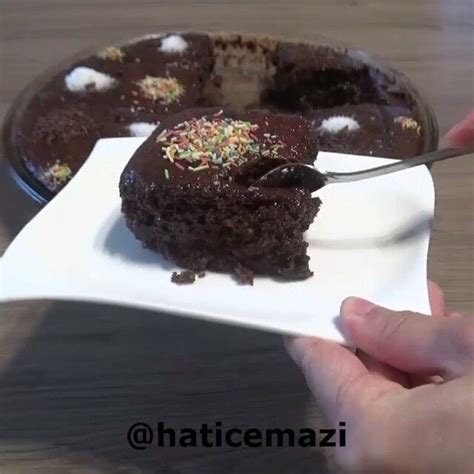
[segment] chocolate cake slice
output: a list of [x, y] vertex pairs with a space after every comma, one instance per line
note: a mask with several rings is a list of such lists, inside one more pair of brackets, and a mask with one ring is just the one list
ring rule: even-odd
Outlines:
[[317, 214], [321, 201], [303, 189], [249, 188], [251, 183], [270, 169], [288, 162], [312, 163], [316, 157], [318, 148], [311, 122], [297, 115], [272, 114], [259, 111], [240, 113], [218, 109], [192, 109], [164, 119], [161, 124], [135, 153], [122, 174], [120, 184], [123, 211], [129, 228], [145, 247], [159, 252], [182, 267], [197, 272], [207, 269], [242, 274], [243, 269], [260, 274], [278, 276], [288, 279], [302, 279], [313, 275], [308, 266], [307, 245], [303, 236]]

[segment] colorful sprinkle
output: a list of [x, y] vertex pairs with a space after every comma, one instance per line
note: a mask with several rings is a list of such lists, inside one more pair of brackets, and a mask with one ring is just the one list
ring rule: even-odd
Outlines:
[[103, 59], [108, 60], [114, 61], [123, 62], [123, 59], [125, 56], [124, 52], [119, 48], [111, 46], [106, 48], [99, 52], [98, 56]]
[[209, 169], [209, 165], [203, 165], [199, 166], [195, 168], [189, 168], [190, 170], [195, 172], [200, 171], [207, 169]]
[[55, 179], [61, 184], [62, 184], [69, 180], [72, 174], [72, 172], [69, 166], [70, 165], [57, 163], [51, 168], [51, 172]]
[[222, 110], [209, 119], [205, 116], [180, 123], [171, 130], [163, 130], [156, 139], [157, 143], [162, 145], [161, 149], [164, 153], [163, 158], [175, 164], [179, 161], [192, 171], [200, 171], [219, 166], [226, 168], [230, 166], [237, 167], [244, 163], [251, 156], [278, 157], [279, 151], [286, 146], [280, 139], [276, 142], [271, 140], [277, 136], [267, 133], [263, 134], [263, 142], [259, 143], [258, 137], [253, 133], [260, 127], [247, 121], [220, 117]]
[[55, 164], [49, 167], [46, 171], [44, 175], [46, 180], [50, 181], [52, 188], [55, 189], [58, 187], [63, 185], [71, 179], [72, 175], [72, 171], [68, 164], [61, 164], [60, 162], [56, 162]]
[[143, 95], [156, 101], [162, 104], [169, 104], [178, 101], [180, 97], [184, 92], [184, 87], [180, 84], [176, 78], [169, 77], [171, 78], [146, 76], [145, 78], [137, 82], [138, 85]]
[[165, 168], [164, 173], [166, 180], [169, 180], [170, 178], [169, 172], [167, 168], [166, 170]]
[[421, 127], [418, 123], [417, 121], [410, 117], [404, 116], [399, 116], [394, 119], [394, 122], [400, 124], [403, 130], [411, 129], [415, 130], [418, 135], [420, 135], [421, 131]]

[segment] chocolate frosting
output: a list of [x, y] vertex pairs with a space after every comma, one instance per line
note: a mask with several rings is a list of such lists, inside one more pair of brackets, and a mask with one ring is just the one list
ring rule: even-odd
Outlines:
[[[423, 134], [400, 126], [393, 119], [401, 115], [418, 120], [410, 97], [394, 85], [388, 77], [357, 60], [330, 48], [300, 43], [281, 42], [271, 46], [242, 42], [237, 34], [234, 39], [212, 38], [205, 34], [186, 33], [179, 36], [186, 47], [179, 51], [162, 51], [163, 42], [169, 35], [146, 38], [124, 46], [103, 50], [76, 62], [50, 79], [30, 101], [20, 121], [16, 140], [29, 170], [52, 191], [57, 192], [63, 185], [47, 179], [49, 171], [57, 162], [66, 164], [74, 174], [81, 166], [99, 138], [130, 136], [130, 125], [137, 123], [169, 123], [167, 118], [191, 108], [210, 107], [226, 108], [232, 102], [234, 110], [244, 111], [254, 109], [291, 113], [317, 121], [325, 117], [337, 114], [356, 116], [361, 125], [360, 132], [352, 135], [307, 135], [298, 128], [291, 133], [287, 129], [290, 118], [281, 118], [282, 126], [272, 123], [275, 135], [282, 134], [289, 143], [288, 154], [283, 153], [285, 159], [297, 159], [289, 151], [303, 145], [322, 149], [402, 158], [421, 152]], [[113, 87], [98, 91], [91, 87], [82, 92], [72, 92], [66, 87], [65, 77], [77, 67], [89, 68], [115, 80]], [[176, 81], [181, 91], [177, 100], [162, 100], [146, 95], [140, 85], [147, 77]], [[184, 180], [177, 167], [169, 167], [170, 180]], [[185, 179], [204, 180], [217, 173], [210, 171]], [[163, 169], [153, 171], [153, 176], [163, 184]], [[257, 114], [251, 118], [258, 123], [265, 118]], [[263, 134], [264, 124], [259, 129]]]
[[[274, 114], [258, 111], [252, 111], [245, 113], [236, 113], [230, 110], [215, 108], [191, 109], [177, 114], [164, 120], [147, 141], [138, 149], [124, 171], [124, 180], [134, 174], [139, 175], [145, 186], [185, 187], [196, 186], [203, 188], [218, 188], [225, 186], [244, 190], [256, 179], [267, 171], [281, 164], [292, 162], [312, 163], [316, 159], [318, 145], [311, 122], [298, 115]], [[187, 168], [181, 169], [167, 159], [161, 142], [157, 142], [157, 137], [186, 121], [202, 117], [219, 120], [228, 119], [247, 121], [258, 127], [253, 133], [257, 145], [282, 143], [284, 146], [278, 148], [277, 156], [265, 157], [261, 152], [257, 154], [247, 154], [243, 164], [226, 168], [220, 165], [199, 171], [192, 171]]]

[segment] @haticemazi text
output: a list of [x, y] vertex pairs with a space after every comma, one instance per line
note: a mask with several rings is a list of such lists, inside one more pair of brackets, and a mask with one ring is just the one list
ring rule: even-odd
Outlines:
[[138, 450], [144, 450], [150, 446], [163, 447], [221, 447], [225, 446], [230, 447], [332, 447], [346, 446], [346, 422], [339, 422], [338, 428], [302, 428], [298, 429], [288, 428], [269, 428], [265, 429], [249, 428], [225, 428], [220, 421], [210, 424], [204, 423], [198, 428], [180, 428], [168, 427], [161, 421], [153, 425], [141, 422], [134, 423], [127, 431], [127, 441], [131, 448]]

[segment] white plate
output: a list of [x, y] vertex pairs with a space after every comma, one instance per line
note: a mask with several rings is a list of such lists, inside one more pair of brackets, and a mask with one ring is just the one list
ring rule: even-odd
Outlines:
[[[319, 192], [324, 205], [307, 235], [314, 277], [307, 280], [281, 283], [267, 277], [257, 277], [253, 287], [237, 285], [230, 275], [208, 272], [205, 277], [188, 286], [178, 286], [170, 282], [171, 272], [176, 268], [157, 254], [142, 248], [125, 226], [120, 210], [118, 184], [120, 173], [137, 147], [143, 142], [143, 138], [100, 139], [86, 163], [66, 188], [45, 207], [21, 232], [8, 248], [0, 262], [0, 299], [5, 300], [51, 298], [66, 300], [83, 300], [128, 305], [291, 334], [313, 335], [337, 341], [344, 341], [335, 324], [342, 298], [351, 295], [361, 296], [394, 309], [406, 309], [429, 313], [426, 274], [429, 235], [425, 233], [402, 243], [386, 246], [377, 244], [423, 215], [432, 216], [434, 211], [434, 191], [431, 176], [425, 166], [362, 182], [328, 186]], [[377, 166], [384, 162], [371, 158], [320, 152], [317, 165], [324, 170], [348, 171]]]

